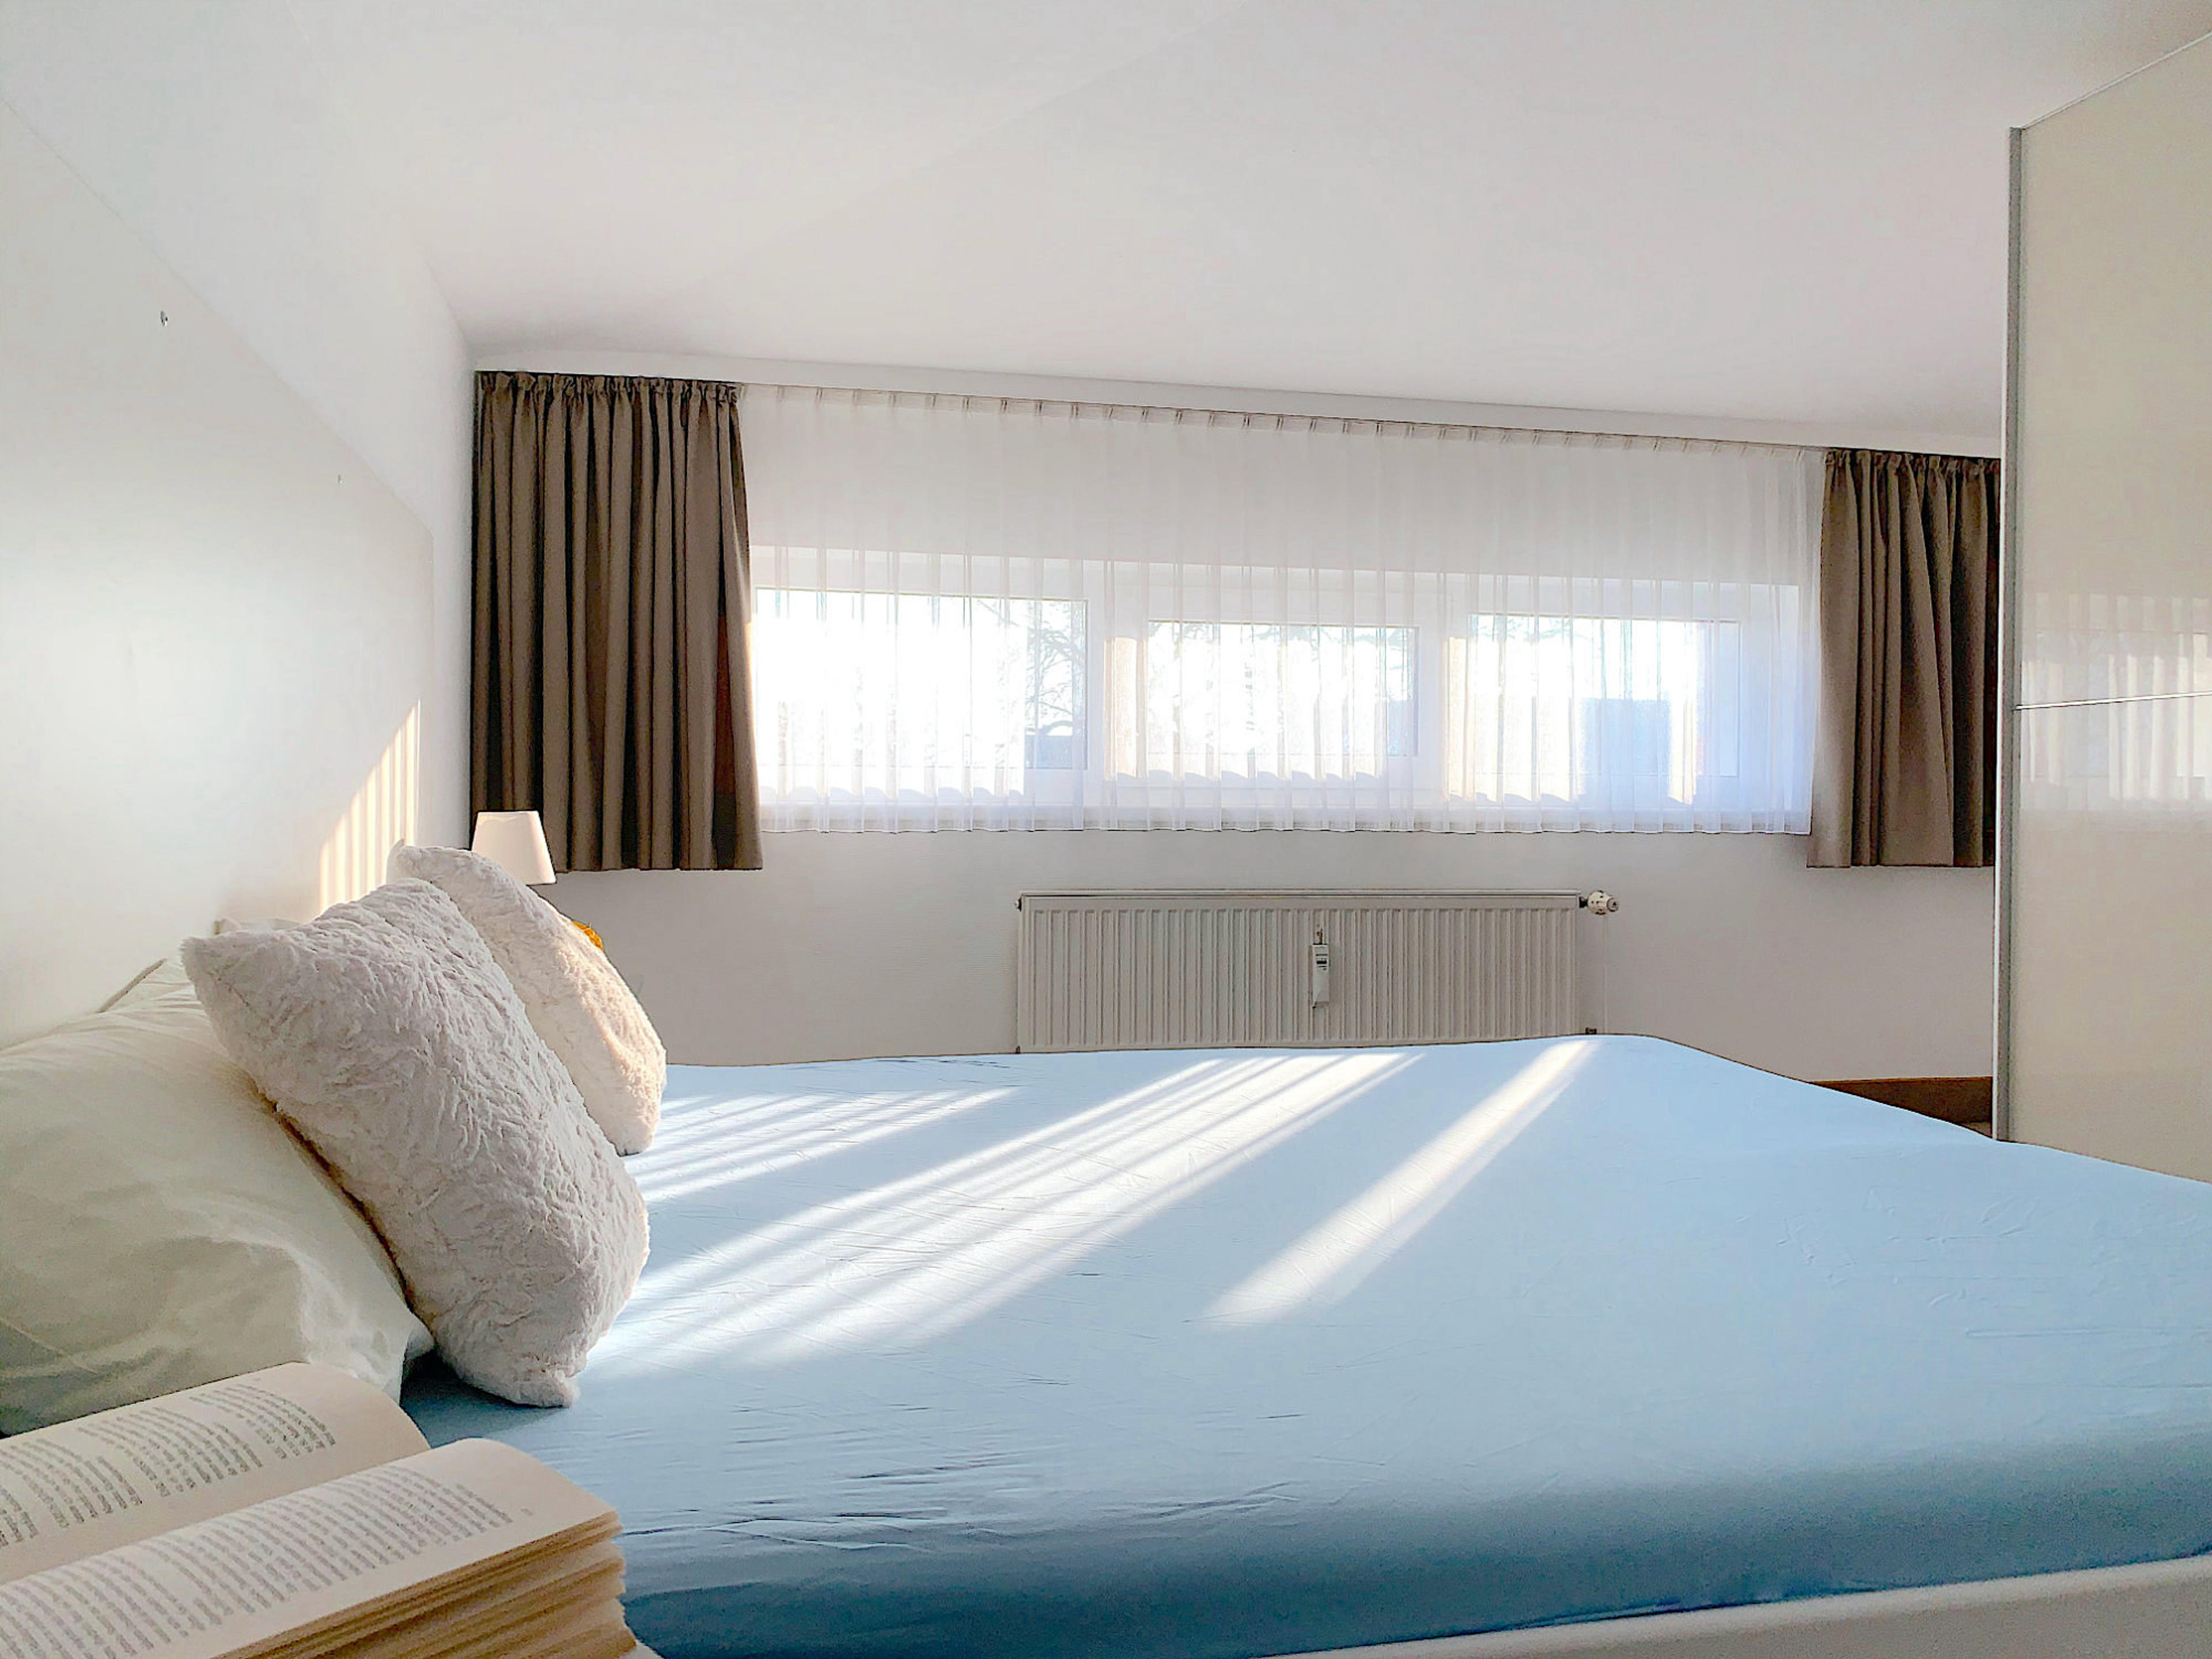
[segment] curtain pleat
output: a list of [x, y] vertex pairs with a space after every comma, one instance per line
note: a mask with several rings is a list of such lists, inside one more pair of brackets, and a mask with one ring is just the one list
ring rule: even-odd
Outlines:
[[472, 791], [475, 810], [538, 810], [558, 870], [756, 868], [762, 863], [748, 659], [750, 574], [736, 386], [641, 378], [486, 373], [478, 378], [472, 703]]
[[1822, 700], [1809, 861], [1814, 866], [1892, 865], [1984, 866], [1994, 861], [1996, 836], [1997, 518], [2000, 466], [1992, 459], [1867, 451], [1835, 451], [1827, 458], [1821, 538]]

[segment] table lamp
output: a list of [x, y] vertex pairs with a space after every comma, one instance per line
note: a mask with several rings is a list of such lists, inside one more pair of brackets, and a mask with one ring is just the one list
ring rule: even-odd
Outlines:
[[549, 884], [556, 880], [539, 814], [537, 811], [483, 811], [477, 815], [471, 851], [500, 866], [523, 884], [536, 885]]

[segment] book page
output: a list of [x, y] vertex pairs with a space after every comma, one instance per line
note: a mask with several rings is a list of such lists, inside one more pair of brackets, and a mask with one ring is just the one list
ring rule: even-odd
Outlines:
[[[610, 1540], [537, 1565], [538, 1570], [494, 1590], [472, 1595], [461, 1603], [425, 1613], [390, 1619], [380, 1627], [331, 1647], [348, 1659], [392, 1659], [483, 1654], [499, 1659], [532, 1650], [546, 1637], [572, 1639], [585, 1631], [627, 1633], [620, 1601], [624, 1566], [619, 1547]], [[631, 1644], [626, 1639], [612, 1651], [624, 1654]], [[320, 1632], [318, 1642], [331, 1642], [334, 1632]]]
[[251, 1650], [255, 1656], [277, 1650], [285, 1655], [367, 1652], [392, 1646], [438, 1653], [458, 1633], [462, 1646], [496, 1638], [502, 1629], [553, 1613], [559, 1622], [574, 1622], [594, 1607], [612, 1609], [619, 1621], [624, 1565], [621, 1549], [611, 1536], [596, 1542], [572, 1533], [556, 1543], [532, 1545], [437, 1581], [350, 1607], [304, 1633], [294, 1632]]
[[472, 1439], [418, 1454], [0, 1585], [0, 1651], [15, 1659], [76, 1659], [85, 1654], [152, 1655], [162, 1659], [221, 1659], [284, 1650], [325, 1629], [364, 1634], [380, 1620], [428, 1614], [500, 1578], [486, 1566], [510, 1557], [524, 1571], [530, 1557], [603, 1542], [618, 1529], [611, 1508], [524, 1453], [497, 1443]]
[[0, 1583], [224, 1512], [420, 1451], [427, 1443], [404, 1412], [378, 1389], [331, 1367], [294, 1363], [0, 1440]]

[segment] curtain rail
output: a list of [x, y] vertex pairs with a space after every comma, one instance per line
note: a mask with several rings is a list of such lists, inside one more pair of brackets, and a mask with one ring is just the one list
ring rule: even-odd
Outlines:
[[817, 386], [805, 383], [756, 380], [737, 383], [741, 392], [758, 390], [830, 397], [910, 399], [929, 405], [968, 408], [994, 406], [1003, 409], [1125, 411], [1140, 415], [1188, 416], [1237, 421], [1249, 427], [1302, 423], [1346, 429], [1364, 427], [1418, 428], [1531, 438], [1584, 439], [1684, 450], [1748, 451], [1796, 453], [1825, 452], [1833, 447], [1735, 439], [1671, 436], [1621, 432], [1413, 419], [1410, 417], [1275, 413], [1199, 405], [1139, 404], [1105, 400]]

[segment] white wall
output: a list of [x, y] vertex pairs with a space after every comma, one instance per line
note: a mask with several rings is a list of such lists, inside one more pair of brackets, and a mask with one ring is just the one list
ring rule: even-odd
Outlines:
[[284, 0], [196, 0], [190, 5], [132, 0], [0, 0], [0, 96], [402, 501], [430, 531], [434, 623], [433, 671], [423, 708], [423, 810], [428, 834], [459, 839], [466, 827], [471, 371], [466, 346], [432, 274], [359, 159], [355, 138], [331, 113], [315, 64]]
[[764, 1061], [815, 1057], [1006, 1050], [1013, 1041], [1015, 896], [1024, 890], [1159, 886], [1606, 888], [1625, 902], [1618, 916], [1582, 922], [1603, 975], [1592, 1022], [1609, 1030], [1656, 1034], [1803, 1079], [1990, 1073], [1993, 880], [1986, 870], [1806, 870], [1802, 839], [1773, 836], [1090, 832], [769, 836], [763, 872], [577, 873], [546, 890], [564, 909], [596, 927], [682, 1062]]
[[89, 1008], [216, 915], [302, 915], [372, 880], [385, 837], [405, 826], [414, 711], [427, 690], [430, 635], [429, 540], [421, 523], [263, 362], [3, 103], [0, 106], [0, 1042]]

